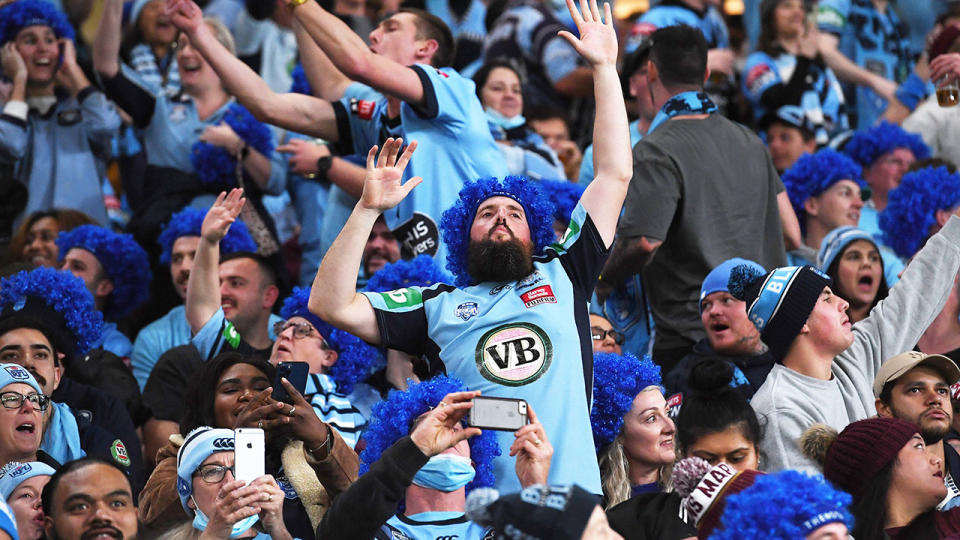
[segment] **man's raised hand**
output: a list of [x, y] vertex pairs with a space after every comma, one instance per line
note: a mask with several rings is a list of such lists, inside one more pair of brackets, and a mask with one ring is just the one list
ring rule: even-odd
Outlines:
[[377, 156], [378, 146], [374, 146], [368, 151], [366, 173], [360, 203], [364, 208], [381, 212], [394, 207], [398, 204], [409, 194], [411, 190], [422, 182], [422, 178], [416, 177], [409, 179], [406, 183], [402, 183], [403, 172], [417, 146], [417, 141], [412, 141], [398, 158], [399, 151], [403, 144], [403, 139], [388, 138], [384, 143], [378, 160]]
[[245, 202], [242, 189], [234, 188], [229, 193], [221, 192], [217, 199], [204, 218], [201, 228], [201, 238], [210, 243], [219, 243], [227, 233], [230, 227], [240, 213]]
[[557, 34], [562, 36], [574, 47], [577, 52], [593, 66], [604, 64], [616, 65], [618, 49], [616, 33], [613, 24], [613, 17], [609, 3], [604, 3], [604, 13], [602, 18], [596, 0], [580, 0], [580, 9], [576, 7], [574, 0], [566, 0], [568, 9], [577, 27], [580, 38], [567, 31], [561, 31]]
[[188, 35], [193, 35], [203, 24], [203, 14], [201, 9], [191, 0], [166, 0], [165, 12], [175, 26], [181, 31]]

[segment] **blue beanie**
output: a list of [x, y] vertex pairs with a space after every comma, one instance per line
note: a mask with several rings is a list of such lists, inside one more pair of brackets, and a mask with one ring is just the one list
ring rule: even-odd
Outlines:
[[33, 388], [39, 394], [43, 395], [43, 391], [32, 375], [25, 368], [18, 364], [0, 363], [0, 390], [13, 383], [22, 383], [27, 384]]
[[936, 211], [954, 209], [960, 202], [960, 174], [950, 172], [943, 166], [934, 168], [928, 167], [904, 174], [899, 185], [889, 193], [887, 206], [879, 215], [879, 225], [883, 233], [884, 242], [899, 256], [906, 260], [913, 256], [921, 247], [930, 234], [930, 228], [936, 224]]
[[870, 242], [879, 249], [876, 242], [870, 234], [863, 230], [852, 226], [843, 226], [834, 229], [827, 234], [822, 241], [817, 257], [817, 266], [823, 272], [827, 272], [830, 266], [836, 258], [848, 245], [857, 240], [866, 240]]
[[311, 288], [295, 287], [290, 296], [285, 299], [279, 315], [285, 319], [298, 316], [308, 320], [338, 354], [337, 362], [331, 367], [329, 375], [337, 385], [337, 393], [350, 394], [356, 384], [366, 379], [376, 367], [383, 363], [379, 350], [369, 345], [359, 338], [348, 332], [335, 328], [318, 317], [308, 309], [308, 304]]
[[465, 287], [475, 283], [467, 272], [468, 264], [469, 233], [479, 206], [483, 201], [496, 196], [504, 196], [516, 200], [524, 209], [534, 248], [534, 255], [541, 255], [544, 251], [555, 239], [553, 228], [553, 206], [534, 181], [521, 176], [507, 176], [502, 181], [492, 177], [466, 182], [453, 206], [442, 214], [440, 226], [443, 238], [448, 248], [446, 268], [455, 277], [455, 284], [459, 287]]
[[[237, 164], [236, 157], [230, 154], [226, 149], [198, 140], [191, 147], [191, 162], [202, 184], [208, 187], [216, 188], [237, 187], [236, 168]], [[269, 159], [273, 155], [274, 145], [273, 133], [267, 125], [260, 122], [245, 108], [240, 104], [232, 103], [225, 113], [222, 120], [248, 145]]]
[[[157, 240], [162, 250], [159, 262], [165, 265], [170, 263], [172, 248], [178, 238], [185, 236], [201, 236], [202, 223], [208, 211], [195, 208], [187, 207], [173, 215], [162, 231]], [[230, 227], [227, 233], [220, 243], [220, 250], [222, 255], [240, 252], [257, 252], [257, 246], [244, 222], [238, 219]]]
[[186, 504], [193, 492], [192, 480], [193, 474], [202, 463], [211, 455], [217, 452], [226, 451], [233, 452], [235, 448], [234, 430], [202, 426], [190, 431], [179, 450], [177, 456], [177, 490], [182, 506], [189, 516], [194, 516], [194, 511]]
[[[792, 206], [800, 222], [801, 228], [805, 230], [806, 212], [804, 204], [809, 198], [818, 196], [830, 188], [834, 184], [842, 180], [850, 180], [854, 182], [863, 190], [868, 187], [861, 177], [861, 167], [847, 156], [829, 148], [825, 148], [813, 154], [804, 154], [787, 170], [783, 174], [782, 179]], [[866, 195], [870, 192], [861, 191]]]
[[856, 131], [843, 148], [843, 152], [852, 158], [863, 167], [869, 167], [874, 164], [879, 157], [898, 148], [904, 148], [909, 149], [917, 160], [925, 159], [930, 157], [930, 150], [921, 137], [903, 130], [900, 126], [883, 121], [881, 123], [865, 130]]
[[830, 285], [832, 279], [812, 266], [793, 266], [777, 268], [765, 275], [747, 265], [739, 265], [731, 271], [729, 285], [731, 295], [747, 303], [746, 309], [748, 317], [761, 334], [761, 338], [778, 360], [784, 357], [814, 308], [824, 288]]
[[594, 353], [593, 405], [590, 414], [591, 425], [597, 454], [605, 449], [619, 434], [622, 428], [625, 414], [629, 411], [636, 396], [645, 388], [652, 386], [661, 386], [661, 368], [645, 355], [641, 360], [629, 353], [622, 355], [611, 353]]
[[15, 39], [20, 31], [30, 26], [40, 25], [51, 27], [58, 38], [75, 39], [74, 30], [64, 13], [56, 8], [51, 2], [44, 0], [16, 0], [0, 9], [0, 46]]
[[23, 482], [31, 478], [42, 475], [51, 476], [55, 473], [55, 469], [44, 463], [35, 461], [31, 462], [22, 462], [12, 461], [4, 465], [0, 471], [0, 495], [4, 501], [8, 499], [15, 489]]
[[844, 523], [850, 530], [855, 522], [848, 508], [852, 502], [852, 496], [833, 487], [820, 475], [811, 476], [795, 470], [785, 470], [777, 473], [757, 476], [752, 485], [744, 490], [726, 497], [720, 527], [710, 536], [710, 540], [786, 540], [803, 539], [822, 526], [832, 523]]
[[59, 249], [59, 259], [61, 263], [71, 248], [84, 249], [95, 256], [114, 285], [114, 289], [107, 301], [104, 312], [108, 319], [118, 319], [128, 314], [149, 298], [149, 287], [152, 276], [147, 254], [134, 239], [132, 235], [115, 233], [104, 227], [93, 225], [82, 225], [71, 230], [59, 233], [56, 242]]
[[[365, 474], [373, 463], [380, 459], [382, 453], [400, 439], [410, 433], [413, 421], [422, 414], [433, 408], [449, 393], [468, 390], [459, 379], [443, 375], [438, 375], [423, 382], [410, 384], [406, 391], [391, 390], [386, 399], [381, 401], [374, 406], [370, 423], [363, 436], [366, 445], [360, 456], [360, 475]], [[467, 493], [477, 487], [489, 487], [494, 485], [493, 461], [501, 452], [495, 432], [487, 429], [480, 435], [468, 439], [476, 476], [467, 486]]]
[[704, 279], [702, 283], [698, 305], [702, 313], [702, 301], [709, 295], [716, 292], [725, 292], [730, 293], [729, 288], [730, 272], [735, 266], [746, 265], [754, 269], [762, 274], [766, 272], [764, 268], [759, 264], [753, 261], [737, 257], [734, 257], [723, 262], [716, 266]]

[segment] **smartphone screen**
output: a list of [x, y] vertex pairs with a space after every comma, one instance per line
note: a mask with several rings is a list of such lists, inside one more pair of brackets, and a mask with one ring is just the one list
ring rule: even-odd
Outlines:
[[273, 388], [272, 397], [274, 400], [281, 401], [292, 404], [292, 400], [285, 388], [281, 383], [281, 378], [286, 378], [302, 396], [304, 392], [309, 371], [309, 364], [305, 362], [280, 362], [277, 366], [276, 376], [273, 382]]
[[248, 484], [257, 478], [264, 475], [265, 464], [264, 449], [264, 433], [262, 429], [256, 428], [237, 428], [235, 432], [235, 478]]

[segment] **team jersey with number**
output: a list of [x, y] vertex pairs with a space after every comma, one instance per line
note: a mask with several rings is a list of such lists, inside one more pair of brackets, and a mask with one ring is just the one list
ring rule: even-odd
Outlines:
[[[508, 283], [483, 283], [461, 289], [441, 283], [428, 288], [413, 287], [384, 293], [364, 293], [374, 307], [383, 346], [430, 358], [432, 372], [443, 372], [461, 379], [469, 389], [482, 391], [484, 395], [524, 399], [532, 405], [554, 448], [549, 484], [578, 484], [597, 494], [602, 492], [589, 419], [592, 383], [593, 357], [587, 306], [607, 253], [600, 235], [582, 205], [577, 205], [563, 239], [534, 260], [534, 272], [522, 280]], [[513, 458], [507, 454], [514, 438], [511, 432], [498, 432], [502, 455], [494, 461], [498, 489], [505, 493], [520, 491]]]

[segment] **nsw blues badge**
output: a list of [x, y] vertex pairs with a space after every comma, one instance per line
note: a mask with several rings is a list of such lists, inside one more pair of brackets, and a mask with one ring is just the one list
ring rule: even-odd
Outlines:
[[458, 305], [454, 314], [465, 322], [477, 315], [479, 311], [477, 302], [465, 302]]

